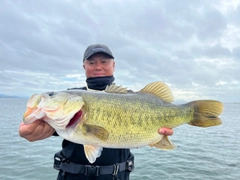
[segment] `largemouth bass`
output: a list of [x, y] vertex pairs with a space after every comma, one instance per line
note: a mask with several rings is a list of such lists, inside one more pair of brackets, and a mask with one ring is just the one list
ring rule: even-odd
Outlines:
[[84, 145], [85, 154], [91, 164], [95, 162], [96, 158], [101, 155], [102, 147], [111, 148], [134, 148], [149, 145], [161, 149], [173, 149], [175, 146], [167, 137], [159, 134], [158, 131], [159, 127], [173, 128], [187, 123], [194, 126], [205, 127], [220, 125], [222, 123], [219, 117], [223, 110], [223, 103], [213, 100], [199, 100], [180, 105], [176, 105], [172, 104], [173, 100], [172, 92], [167, 85], [161, 82], [155, 82], [149, 84], [138, 92], [128, 92], [126, 88], [114, 85], [109, 86], [103, 91], [98, 91], [72, 90], [57, 92], [51, 92], [33, 95], [29, 100], [27, 104], [27, 109], [24, 114], [23, 121], [28, 124], [40, 119], [50, 124], [60, 136], [70, 141]]

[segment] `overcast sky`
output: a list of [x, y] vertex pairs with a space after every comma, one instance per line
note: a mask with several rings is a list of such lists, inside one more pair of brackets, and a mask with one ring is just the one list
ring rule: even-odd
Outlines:
[[181, 100], [188, 101], [200, 99], [214, 99], [226, 102], [240, 102], [240, 0], [126, 0], [40, 0], [36, 1], [24, 0], [0, 0], [0, 94], [24, 96], [30, 96], [35, 93], [42, 93], [48, 91], [64, 90], [71, 87], [80, 87], [85, 85], [85, 75], [82, 66], [82, 59], [83, 53], [88, 45], [98, 43], [106, 44], [112, 51], [115, 57], [116, 65], [115, 75], [116, 83], [134, 90], [139, 90], [149, 83], [155, 81], [163, 81], [170, 86], [176, 101]]

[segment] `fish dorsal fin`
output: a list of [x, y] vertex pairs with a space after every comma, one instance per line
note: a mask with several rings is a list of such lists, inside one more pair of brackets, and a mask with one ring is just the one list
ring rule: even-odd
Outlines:
[[124, 94], [128, 93], [128, 92], [127, 88], [125, 88], [121, 86], [119, 86], [113, 83], [113, 84], [107, 86], [105, 90], [104, 91], [108, 93], [117, 93]]
[[154, 82], [147, 85], [141, 90], [139, 91], [142, 93], [148, 93], [153, 94], [157, 96], [163, 100], [163, 101], [168, 102], [173, 102], [174, 100], [172, 93], [170, 89], [165, 83], [158, 81], [156, 82]]
[[85, 155], [88, 160], [90, 163], [94, 163], [98, 157], [100, 157], [101, 154], [103, 149], [104, 148], [96, 146], [88, 145], [84, 145], [84, 149]]
[[89, 91], [91, 91], [96, 92], [101, 90], [97, 90], [91, 89], [87, 86], [89, 85], [86, 85], [86, 89]]

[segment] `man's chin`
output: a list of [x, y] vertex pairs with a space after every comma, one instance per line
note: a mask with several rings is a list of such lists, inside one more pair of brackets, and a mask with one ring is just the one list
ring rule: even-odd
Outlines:
[[103, 77], [107, 75], [100, 74], [99, 75], [95, 75], [92, 77]]

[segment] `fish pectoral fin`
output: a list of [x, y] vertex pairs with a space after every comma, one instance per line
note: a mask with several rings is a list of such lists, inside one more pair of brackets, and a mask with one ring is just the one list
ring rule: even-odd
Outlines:
[[163, 138], [161, 140], [154, 144], [153, 144], [149, 146], [153, 146], [159, 149], [166, 150], [171, 150], [177, 147], [169, 140], [167, 136], [163, 136]]
[[156, 82], [154, 82], [147, 85], [142, 89], [139, 91], [142, 93], [148, 93], [153, 94], [161, 99], [166, 102], [173, 102], [174, 100], [172, 93], [170, 89], [165, 83], [158, 81]]
[[84, 149], [85, 155], [88, 160], [90, 163], [94, 163], [99, 156], [100, 158], [101, 153], [103, 149], [104, 148], [96, 146], [88, 145], [84, 145]]
[[88, 124], [84, 125], [86, 129], [86, 133], [90, 133], [92, 134], [103, 141], [106, 141], [107, 140], [109, 136], [109, 132], [104, 128], [100, 126], [94, 125], [86, 125]]

